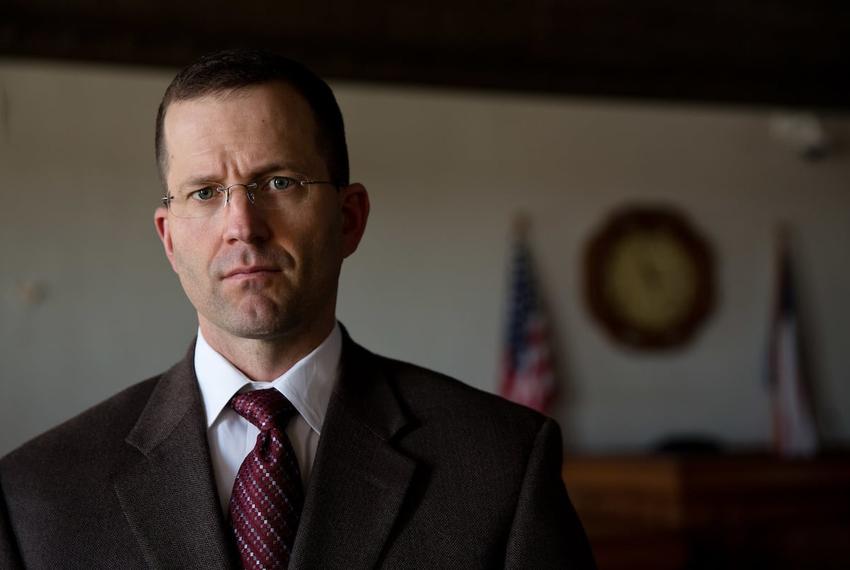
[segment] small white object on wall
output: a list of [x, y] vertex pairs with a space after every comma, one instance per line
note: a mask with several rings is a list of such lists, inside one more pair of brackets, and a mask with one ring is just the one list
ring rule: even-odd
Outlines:
[[798, 113], [777, 113], [770, 118], [770, 132], [774, 138], [789, 146], [803, 158], [807, 160], [817, 160], [825, 158], [829, 155], [832, 149], [832, 142], [820, 117], [813, 112], [800, 112]]
[[35, 280], [27, 280], [20, 282], [17, 286], [17, 297], [22, 305], [27, 306], [37, 306], [43, 303], [47, 297], [48, 288], [46, 282]]

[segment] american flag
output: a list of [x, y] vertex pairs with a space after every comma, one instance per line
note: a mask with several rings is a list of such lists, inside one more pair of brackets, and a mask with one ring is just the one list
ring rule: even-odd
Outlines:
[[776, 295], [769, 351], [769, 383], [773, 405], [773, 421], [774, 445], [782, 456], [790, 457], [811, 456], [817, 451], [817, 433], [801, 359], [801, 345], [797, 302], [787, 238], [783, 233], [780, 244], [778, 259]]
[[529, 249], [524, 239], [519, 236], [514, 247], [508, 315], [508, 326], [505, 342], [500, 392], [503, 397], [545, 413], [556, 393], [548, 325], [540, 300], [533, 271]]

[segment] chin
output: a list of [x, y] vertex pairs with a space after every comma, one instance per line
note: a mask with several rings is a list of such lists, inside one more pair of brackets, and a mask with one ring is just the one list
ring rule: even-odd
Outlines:
[[222, 324], [221, 328], [233, 336], [241, 338], [259, 340], [267, 340], [276, 338], [286, 335], [287, 331], [291, 330], [291, 325], [278, 318], [273, 319], [269, 318], [265, 319], [243, 319], [230, 320], [230, 321]]
[[265, 296], [254, 295], [249, 298], [243, 300], [236, 306], [221, 306], [215, 307], [207, 313], [207, 320], [226, 333], [236, 337], [250, 339], [267, 339], [277, 337], [285, 333], [295, 324], [294, 319], [284, 316], [293, 314], [279, 303]]
[[270, 338], [281, 335], [292, 326], [281, 314], [277, 313], [255, 312], [256, 313], [240, 315], [230, 321], [232, 333], [243, 338], [259, 339]]

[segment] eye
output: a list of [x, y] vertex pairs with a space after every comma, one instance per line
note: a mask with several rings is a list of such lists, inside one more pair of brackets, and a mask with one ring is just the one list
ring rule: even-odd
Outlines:
[[298, 181], [293, 178], [285, 176], [272, 176], [267, 183], [267, 189], [273, 191], [284, 191], [292, 189], [298, 185]]
[[212, 187], [205, 187], [198, 190], [194, 191], [189, 194], [189, 198], [195, 200], [203, 202], [204, 201], [208, 201], [214, 199], [218, 193], [216, 188]]

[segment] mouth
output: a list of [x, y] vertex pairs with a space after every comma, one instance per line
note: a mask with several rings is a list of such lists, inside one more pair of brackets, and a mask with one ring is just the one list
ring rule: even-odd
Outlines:
[[248, 266], [236, 268], [228, 272], [224, 275], [223, 279], [228, 280], [242, 280], [266, 278], [270, 277], [281, 272], [279, 269], [271, 266]]

